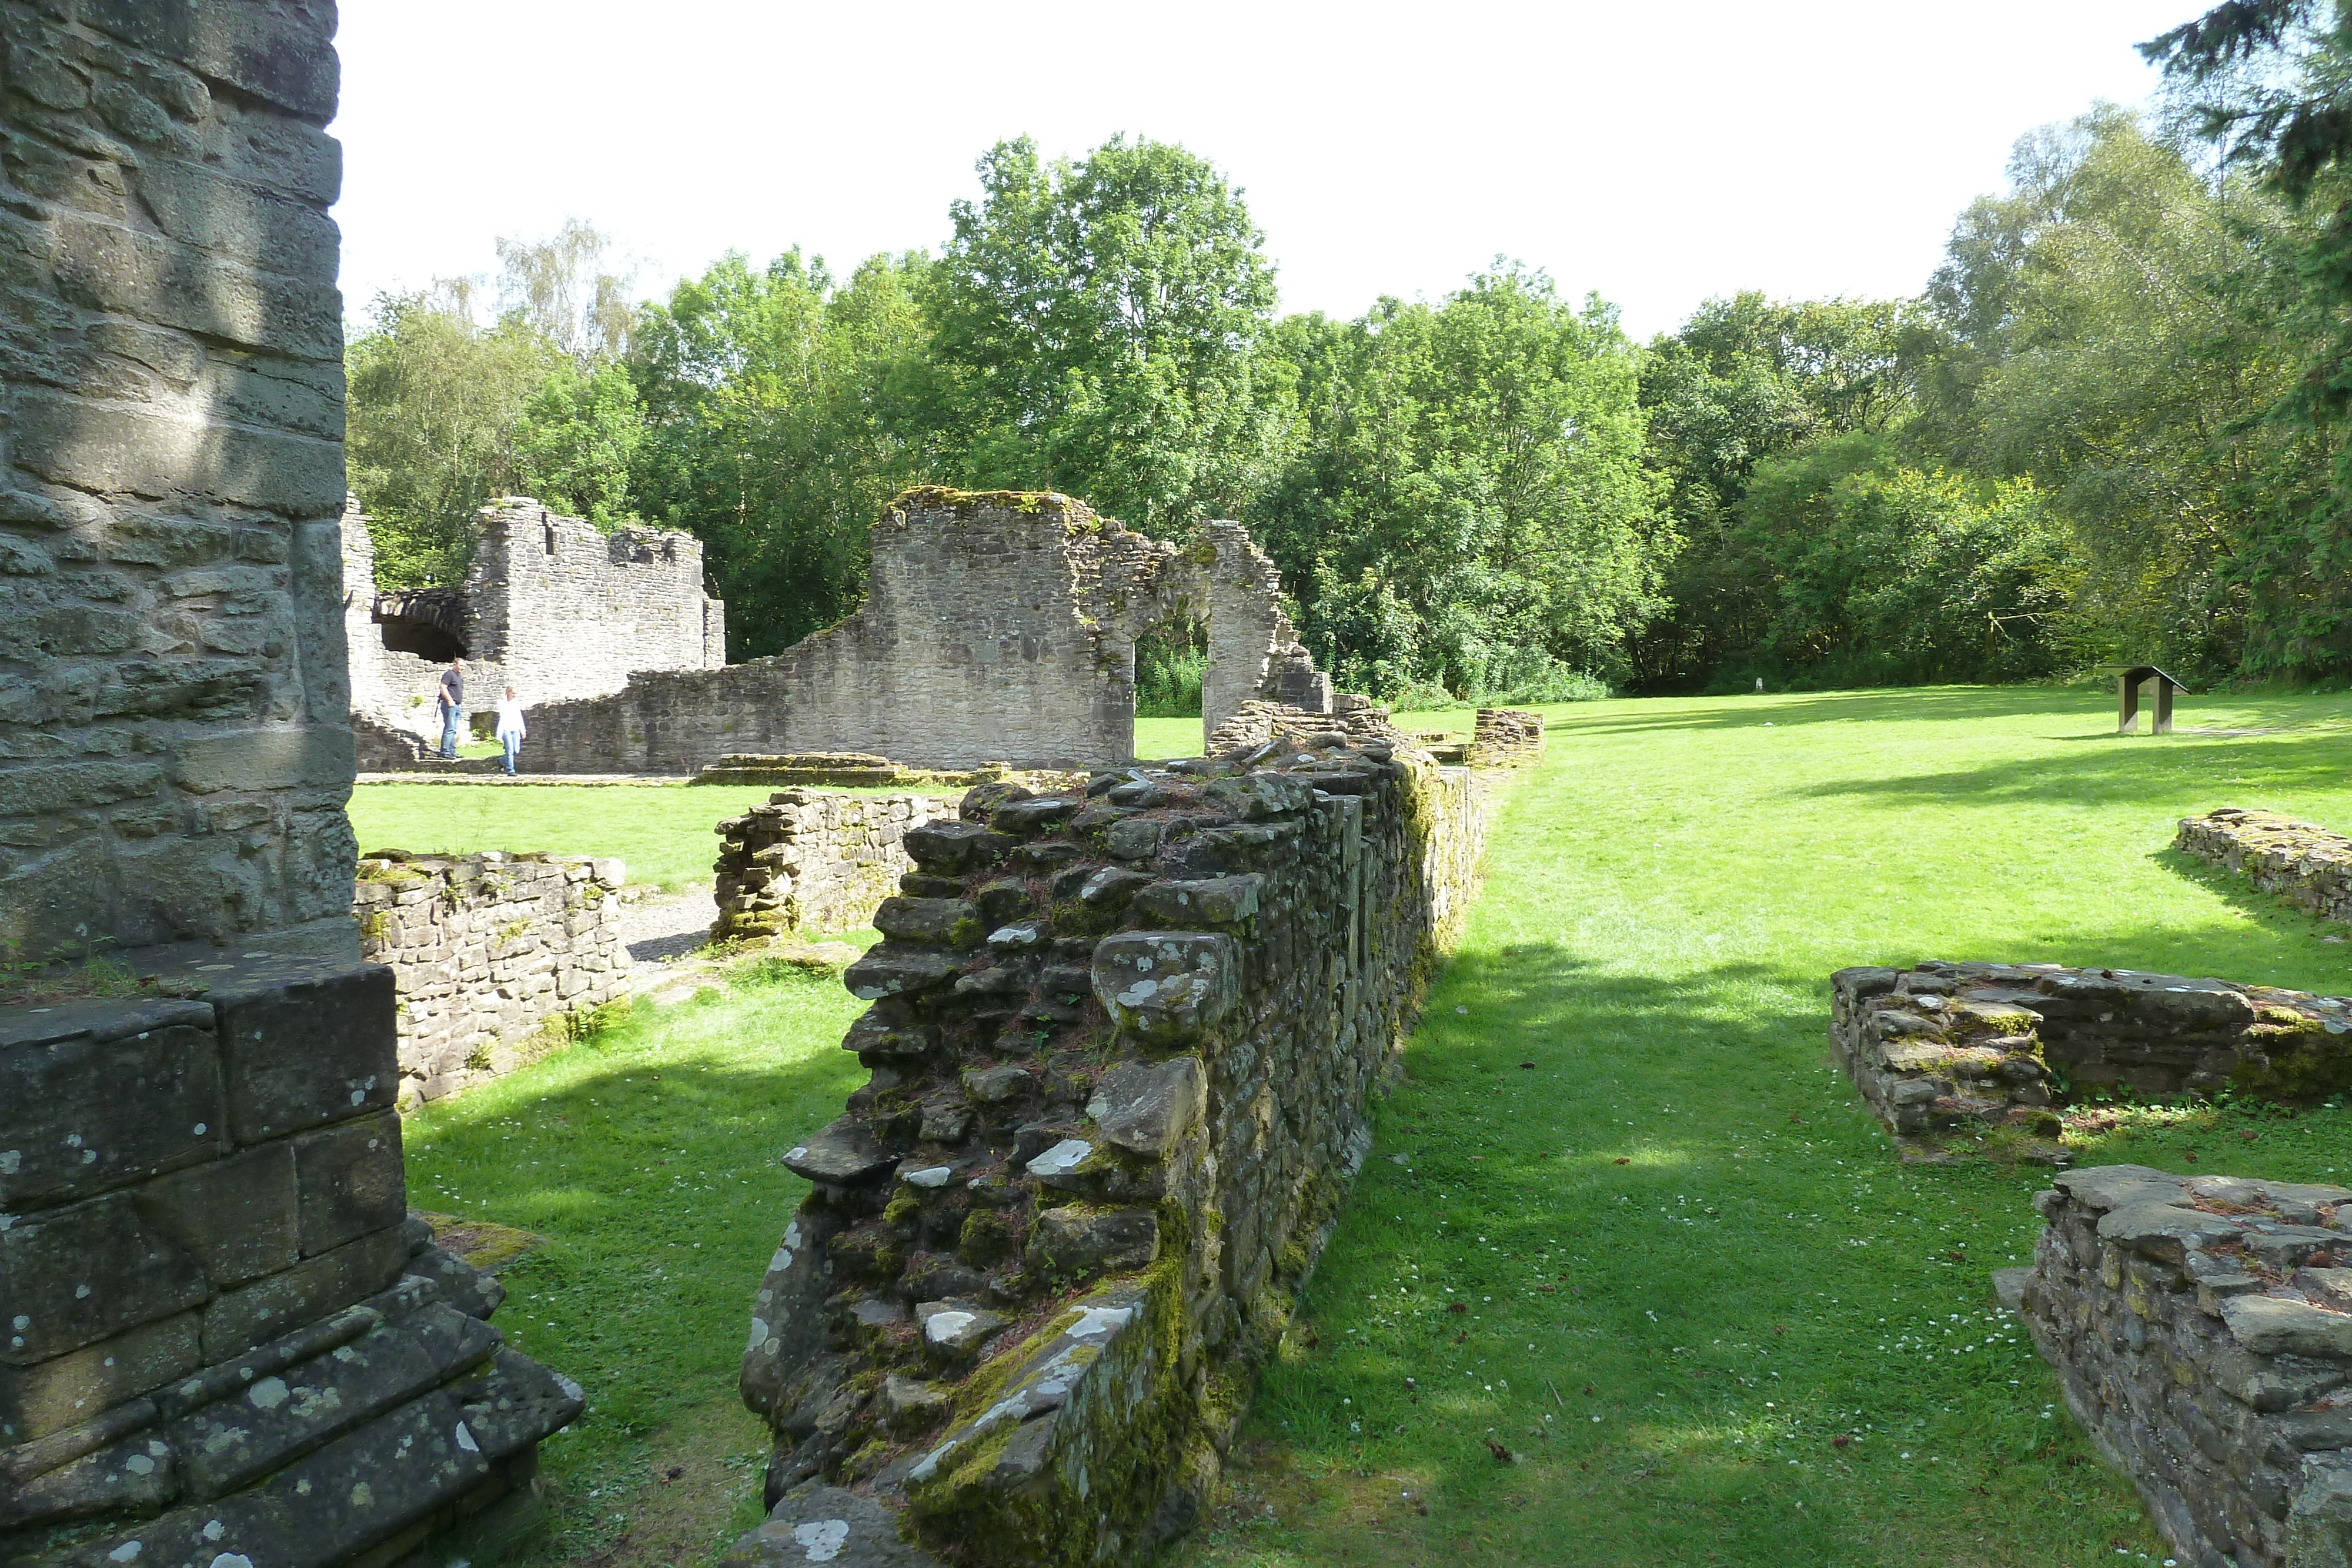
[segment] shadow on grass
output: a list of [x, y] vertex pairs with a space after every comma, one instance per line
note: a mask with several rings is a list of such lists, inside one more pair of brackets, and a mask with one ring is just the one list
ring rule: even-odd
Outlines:
[[[2291, 749], [2237, 738], [2178, 737], [2131, 744], [2131, 737], [2104, 737], [2116, 744], [2089, 747], [2067, 756], [1868, 779], [1841, 779], [1792, 789], [1791, 796], [1817, 799], [1868, 799], [1980, 807], [2022, 802], [2148, 806], [2158, 784], [2176, 793], [2205, 775], [2214, 797], [2207, 809], [2226, 804], [2256, 807], [2313, 790], [2340, 791], [2352, 778], [2352, 732], [2300, 737]], [[2258, 779], [2237, 778], [2250, 769], [2259, 771]]]
[[[1826, 723], [1945, 723], [2004, 718], [2079, 719], [2095, 733], [2052, 737], [2070, 739], [2131, 738], [2112, 734], [2113, 693], [2039, 685], [1875, 688], [1811, 695], [1621, 702], [1590, 724], [1577, 723], [1571, 727], [1592, 734], [1760, 727]], [[2228, 715], [2231, 727], [2299, 727], [2339, 713], [2342, 707], [2320, 708], [2315, 698], [2233, 698], [2225, 695], [2181, 706], [2177, 722], [2191, 728], [2217, 713]], [[1564, 728], [1565, 715], [1555, 715], [1552, 727]]]

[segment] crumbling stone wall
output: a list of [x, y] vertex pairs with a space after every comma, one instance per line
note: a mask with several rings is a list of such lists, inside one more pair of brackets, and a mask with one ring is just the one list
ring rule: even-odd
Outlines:
[[718, 825], [723, 846], [714, 867], [718, 918], [710, 930], [713, 942], [793, 934], [847, 931], [866, 926], [913, 865], [904, 843], [908, 831], [955, 816], [955, 802], [927, 796], [855, 797], [795, 788], [777, 791], [767, 802]]
[[1545, 721], [1541, 714], [1525, 710], [1479, 708], [1475, 713], [1468, 758], [1475, 766], [1514, 767], [1532, 765], [1542, 760], [1545, 746]]
[[398, 1004], [398, 1062], [402, 1102], [433, 1100], [524, 1065], [534, 1042], [629, 995], [630, 961], [620, 933], [625, 866], [618, 860], [488, 852], [454, 858], [379, 851], [361, 862], [353, 902], [366, 957], [392, 968]]
[[1391, 722], [1389, 710], [1354, 694], [1335, 694], [1329, 712], [1318, 713], [1272, 701], [1251, 699], [1225, 716], [1208, 737], [1208, 751], [1214, 756], [1245, 750], [1277, 741], [1336, 733], [1356, 740], [1375, 740], [1394, 747], [1413, 747], [1414, 742]]
[[388, 969], [331, 961], [205, 956], [163, 968], [137, 997], [13, 1009], [0, 1023], [0, 1553], [88, 1568], [242, 1559], [322, 1568], [486, 1502], [530, 1479], [538, 1440], [580, 1412], [580, 1391], [501, 1345], [487, 1319], [501, 1293], [406, 1221]]
[[2284, 897], [2313, 914], [2338, 923], [2352, 924], [2352, 839], [2305, 821], [2273, 813], [2223, 807], [2203, 816], [2180, 821], [2175, 847], [2250, 879], [2259, 888]]
[[[851, 991], [873, 1004], [845, 1040], [874, 1074], [840, 1119], [791, 1148], [784, 1164], [814, 1183], [759, 1289], [742, 1377], [744, 1397], [777, 1432], [769, 1484], [776, 1518], [831, 1529], [837, 1491], [785, 1492], [804, 1482], [851, 1485], [899, 1509], [916, 1537], [971, 1563], [1078, 1563], [1126, 1560], [1188, 1525], [1370, 1140], [1366, 1104], [1408, 1029], [1427, 972], [1461, 922], [1484, 829], [1476, 784], [1415, 754], [1330, 734], [1273, 753], [1100, 774], [1066, 794], [985, 785], [965, 796], [959, 821], [927, 824], [906, 838], [917, 868], [875, 915], [885, 940], [846, 971]], [[772, 1524], [737, 1552], [782, 1564], [796, 1538]]]
[[1212, 714], [1246, 695], [1328, 706], [1328, 683], [1314, 673], [1275, 600], [1275, 571], [1236, 523], [1210, 524], [1185, 548], [1136, 535], [1071, 497], [1048, 493], [971, 495], [929, 487], [898, 497], [875, 528], [866, 598], [857, 613], [779, 654], [716, 671], [635, 674], [618, 695], [532, 709], [530, 717], [537, 765], [554, 771], [690, 773], [725, 754], [852, 749], [924, 768], [964, 769], [997, 760], [1023, 769], [1124, 765], [1133, 758], [1134, 640], [1152, 626], [1187, 616], [1210, 622]]
[[380, 593], [369, 521], [352, 497], [341, 518], [344, 622], [355, 714], [437, 741], [436, 685], [449, 658], [462, 653], [468, 660], [467, 703], [474, 711], [492, 710], [510, 683], [528, 704], [594, 696], [620, 691], [635, 670], [718, 669], [725, 664], [724, 604], [705, 593], [701, 542], [689, 533], [625, 528], [607, 535], [584, 519], [562, 516], [527, 497], [508, 497], [480, 508], [473, 561], [462, 586]]
[[2341, 1210], [2352, 1190], [2214, 1175], [2183, 1178], [2146, 1167], [2117, 1165], [2063, 1174], [2035, 1202], [2047, 1220], [2023, 1297], [2023, 1316], [2042, 1354], [2057, 1371], [2066, 1403], [2108, 1459], [2131, 1478], [2184, 1563], [2244, 1568], [2316, 1568], [2352, 1560], [2352, 1233]]
[[0, 373], [0, 939], [35, 959], [87, 946], [274, 933], [274, 942], [355, 954], [347, 898], [354, 849], [343, 812], [352, 769], [343, 649], [335, 614], [336, 517], [343, 496], [341, 341], [336, 232], [327, 212], [340, 187], [339, 151], [322, 131], [336, 104], [333, 6], [325, 3], [7, 4], [1, 245], [8, 277]]
[[2009, 1129], [2032, 1140], [2026, 1149], [2063, 1164], [2053, 1085], [2119, 1086], [2147, 1095], [2210, 1094], [2228, 1083], [2269, 1098], [2315, 1099], [2352, 1086], [2352, 1001], [2277, 988], [2120, 970], [1928, 961], [1908, 971], [1868, 967], [1839, 970], [1832, 977], [1832, 1050], [1871, 1108], [1903, 1144]]

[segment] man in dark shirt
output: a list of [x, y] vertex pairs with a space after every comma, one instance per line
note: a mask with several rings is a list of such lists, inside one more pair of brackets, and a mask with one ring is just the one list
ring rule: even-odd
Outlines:
[[440, 677], [438, 699], [443, 723], [440, 756], [445, 761], [457, 758], [459, 727], [464, 712], [464, 678], [465, 662], [461, 657], [453, 660], [451, 665]]

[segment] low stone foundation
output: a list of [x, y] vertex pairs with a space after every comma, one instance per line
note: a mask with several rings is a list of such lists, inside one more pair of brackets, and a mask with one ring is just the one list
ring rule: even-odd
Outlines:
[[710, 930], [713, 942], [851, 930], [866, 926], [913, 865], [904, 842], [908, 831], [955, 814], [950, 800], [925, 796], [854, 797], [792, 788], [773, 794], [767, 803], [719, 824], [723, 847], [714, 868], [719, 917]]
[[1910, 969], [1850, 967], [1832, 976], [1832, 1050], [1869, 1105], [1907, 1150], [1925, 1152], [2001, 1130], [2023, 1154], [2065, 1164], [2053, 1099], [2069, 1087], [2116, 1086], [2151, 1095], [2210, 1094], [2229, 1082], [2255, 1094], [2284, 1100], [2315, 1099], [2352, 1087], [2352, 1001], [2269, 987], [2128, 971], [1929, 961]]
[[1474, 767], [1528, 767], [1540, 761], [1545, 750], [1545, 720], [1542, 715], [1531, 711], [1488, 708], [1476, 709], [1468, 760]]
[[402, 1101], [429, 1101], [506, 1072], [531, 1059], [533, 1043], [629, 994], [630, 960], [620, 937], [622, 862], [494, 852], [450, 858], [379, 850], [361, 862], [353, 903], [365, 956], [393, 969], [398, 999], [398, 1063]]
[[539, 1440], [580, 1413], [579, 1389], [510, 1350], [487, 1323], [500, 1287], [432, 1245], [429, 1228], [407, 1218], [395, 1088], [393, 975], [383, 967], [209, 951], [167, 956], [136, 995], [12, 1008], [0, 1022], [0, 1558], [88, 1568], [257, 1563], [275, 1568], [326, 1568], [373, 1550], [392, 1552], [530, 1481]]
[[1253, 700], [1244, 702], [1207, 737], [1207, 749], [1213, 755], [1228, 755], [1277, 741], [1305, 741], [1328, 735], [1356, 742], [1380, 742], [1394, 747], [1410, 747], [1414, 743], [1391, 722], [1390, 710], [1355, 694], [1333, 694], [1330, 711], [1307, 710], [1271, 701]]
[[814, 1183], [759, 1291], [741, 1382], [746, 1403], [774, 1427], [770, 1524], [738, 1546], [739, 1560], [800, 1563], [812, 1530], [841, 1543], [843, 1565], [925, 1562], [871, 1511], [887, 1504], [909, 1539], [973, 1564], [1081, 1564], [1130, 1560], [1189, 1526], [1370, 1139], [1366, 1105], [1410, 1025], [1426, 974], [1459, 928], [1484, 835], [1479, 786], [1412, 754], [1328, 737], [1250, 768], [1236, 758], [1096, 775], [1082, 790], [1042, 797], [1011, 785], [974, 789], [955, 821], [927, 823], [906, 835], [917, 868], [875, 917], [886, 939], [846, 972], [851, 991], [873, 1003], [844, 1041], [873, 1072], [844, 1116], [790, 1149], [784, 1164]]
[[1001, 763], [966, 770], [945, 770], [908, 768], [878, 755], [845, 752], [770, 755], [728, 755], [703, 768], [690, 782], [697, 784], [803, 786], [824, 788], [890, 788], [962, 790], [983, 783], [1013, 781], [1036, 790], [1081, 785], [1084, 772], [1020, 770]]
[[2330, 1568], [2352, 1560], [2352, 1234], [2337, 1207], [2352, 1201], [2352, 1190], [2212, 1175], [2184, 1178], [2144, 1167], [2119, 1165], [2064, 1173], [2035, 1202], [2048, 1221], [2023, 1297], [2023, 1316], [2042, 1355], [2056, 1368], [2068, 1406], [2110, 1461], [2130, 1477], [2185, 1563], [2212, 1568]]
[[2223, 807], [2179, 823], [2175, 847], [2248, 878], [2260, 889], [2281, 896], [2324, 919], [2352, 925], [2352, 838], [2286, 816]]

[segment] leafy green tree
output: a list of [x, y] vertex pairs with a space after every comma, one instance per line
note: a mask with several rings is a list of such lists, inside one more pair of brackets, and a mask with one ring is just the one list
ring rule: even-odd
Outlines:
[[931, 357], [939, 380], [927, 422], [959, 481], [976, 487], [1051, 487], [1073, 494], [1148, 531], [1171, 532], [1202, 517], [1236, 512], [1281, 458], [1280, 385], [1266, 387], [1258, 350], [1276, 302], [1274, 274], [1240, 193], [1208, 162], [1173, 144], [1115, 138], [1080, 160], [1045, 164], [1027, 137], [998, 144], [979, 161], [982, 197], [951, 207], [952, 235], [930, 280]]
[[607, 363], [583, 374], [568, 361], [559, 363], [523, 406], [516, 433], [516, 465], [523, 489], [559, 512], [582, 517], [605, 530], [636, 519], [630, 505], [629, 473], [645, 431], [634, 383], [624, 366]]
[[662, 526], [688, 528], [705, 541], [709, 569], [730, 610], [730, 657], [773, 653], [851, 612], [862, 589], [872, 525], [881, 503], [901, 487], [941, 472], [927, 433], [938, 421], [937, 381], [925, 361], [929, 330], [921, 300], [930, 263], [919, 256], [874, 257], [840, 285], [823, 264], [793, 250], [761, 270], [731, 254], [644, 311], [635, 328], [629, 366], [646, 427], [630, 471], [631, 493], [643, 515]]
[[1302, 598], [1306, 633], [1341, 682], [1387, 696], [1425, 683], [1475, 696], [1532, 688], [1561, 670], [1590, 671], [1612, 664], [1625, 636], [1658, 609], [1658, 578], [1676, 542], [1658, 518], [1658, 484], [1643, 464], [1643, 420], [1636, 402], [1637, 356], [1611, 308], [1592, 298], [1578, 308], [1560, 300], [1544, 273], [1501, 263], [1434, 307], [1384, 299], [1366, 319], [1341, 328], [1313, 318], [1288, 324], [1276, 340], [1292, 353], [1303, 431], [1293, 469], [1246, 515]]
[[347, 345], [347, 456], [352, 487], [373, 517], [379, 582], [388, 588], [460, 580], [472, 556], [474, 515], [487, 500], [514, 489], [520, 471], [516, 441], [527, 402], [556, 362], [545, 341], [512, 320], [485, 329], [475, 323], [465, 286], [444, 284], [430, 291], [380, 295], [372, 308], [370, 327]]
[[2177, 145], [2148, 137], [2132, 113], [2105, 106], [2068, 125], [2023, 138], [2011, 162], [2010, 193], [1979, 201], [1961, 217], [1928, 299], [1948, 337], [1923, 382], [1922, 439], [1972, 473], [2032, 476], [2069, 529], [2085, 571], [2075, 605], [2084, 645], [2101, 654], [2155, 659], [2209, 678], [2272, 663], [2250, 652], [2250, 626], [2275, 622], [2281, 598], [2282, 534], [2297, 534], [2326, 470], [2309, 434], [2260, 417], [2293, 387], [2298, 351], [2287, 325], [2294, 290], [2293, 238], [2274, 201], [2208, 184]]

